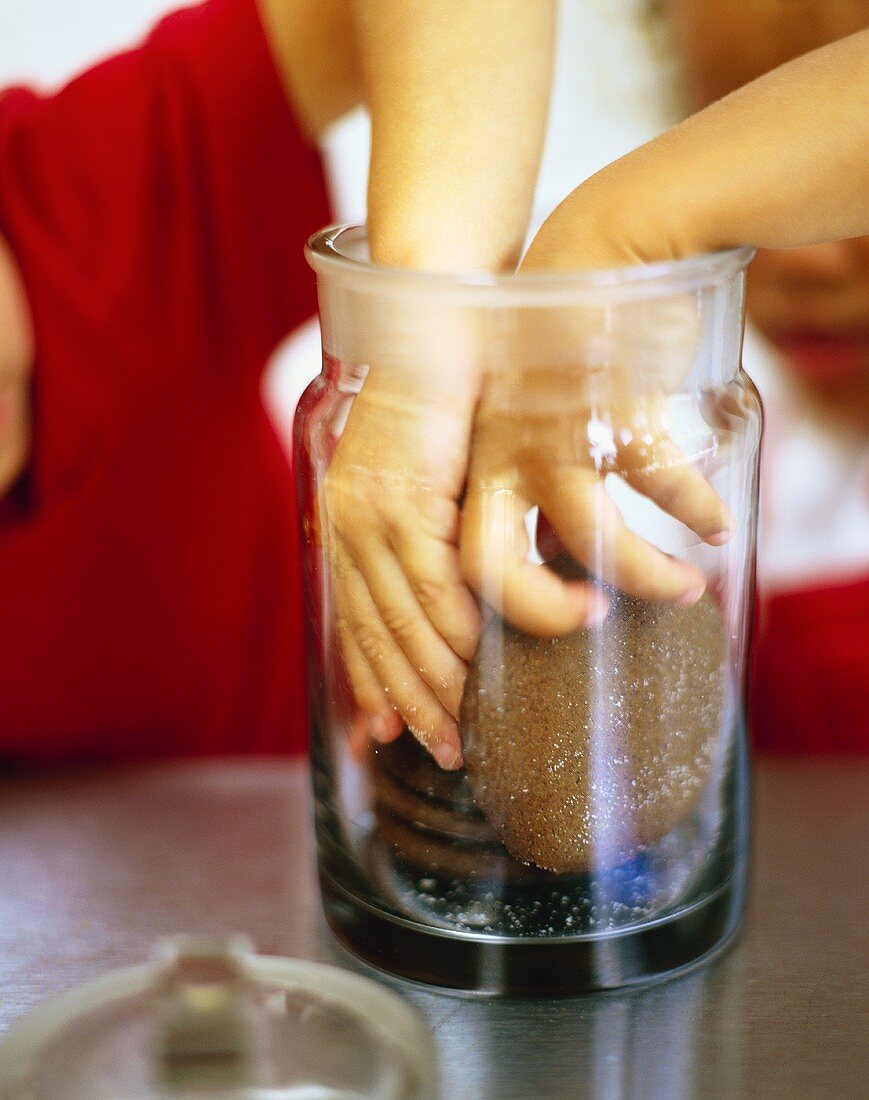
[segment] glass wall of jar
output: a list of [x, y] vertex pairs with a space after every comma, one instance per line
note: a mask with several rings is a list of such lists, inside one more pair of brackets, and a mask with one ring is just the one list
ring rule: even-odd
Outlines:
[[738, 928], [746, 875], [745, 673], [752, 594], [761, 413], [757, 393], [740, 366], [746, 250], [608, 273], [460, 277], [386, 269], [369, 263], [363, 228], [326, 229], [310, 240], [308, 254], [318, 279], [325, 365], [297, 410], [295, 441], [306, 589], [309, 696], [319, 869], [327, 918], [342, 941], [367, 960], [404, 976], [456, 988], [502, 993], [568, 992], [625, 985], [680, 971], [723, 946]]

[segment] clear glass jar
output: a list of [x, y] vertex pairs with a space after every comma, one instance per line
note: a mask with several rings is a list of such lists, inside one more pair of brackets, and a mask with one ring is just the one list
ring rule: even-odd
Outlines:
[[[747, 790], [744, 693], [753, 581], [761, 411], [756, 389], [740, 367], [747, 250], [606, 273], [453, 277], [380, 268], [369, 263], [364, 229], [338, 227], [312, 237], [307, 253], [318, 278], [325, 367], [301, 400], [294, 431], [306, 584], [310, 713], [319, 869], [326, 915], [338, 937], [361, 957], [396, 974], [453, 988], [494, 993], [566, 993], [628, 985], [679, 972], [723, 947], [737, 930], [745, 892]], [[461, 690], [462, 767], [444, 771], [422, 745], [432, 736], [404, 705], [410, 728], [387, 744], [366, 738], [365, 702], [346, 666], [348, 628], [345, 542], [396, 503], [424, 526], [445, 504], [460, 518], [445, 541], [480, 609], [482, 628]], [[392, 426], [416, 416], [413, 454], [397, 464]], [[379, 422], [353, 404], [373, 384], [381, 396]], [[559, 625], [556, 612], [584, 600], [585, 619]], [[377, 680], [376, 633], [361, 644]], [[462, 470], [450, 485], [445, 463]]]

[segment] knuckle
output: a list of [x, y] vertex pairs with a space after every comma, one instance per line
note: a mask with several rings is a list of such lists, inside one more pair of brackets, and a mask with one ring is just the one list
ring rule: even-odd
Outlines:
[[557, 477], [557, 470], [561, 463], [558, 456], [552, 454], [549, 448], [538, 445], [524, 447], [519, 458], [523, 474], [531, 484], [537, 486], [542, 482], [546, 483], [552, 480], [554, 473]]
[[389, 608], [382, 612], [383, 621], [389, 634], [404, 648], [416, 640], [419, 628], [419, 620], [411, 614], [400, 609]]
[[422, 605], [428, 608], [439, 605], [447, 600], [452, 588], [451, 584], [443, 578], [429, 574], [414, 576], [411, 580], [411, 586], [415, 596]]
[[[469, 623], [464, 628], [460, 627], [451, 628], [444, 632], [444, 636], [448, 644], [463, 662], [469, 662], [473, 657], [476, 651], [481, 633], [479, 623]], [[464, 683], [464, 672], [461, 679]]]
[[355, 635], [355, 639], [360, 651], [372, 667], [377, 670], [382, 668], [385, 658], [385, 640], [383, 635], [376, 627], [369, 623], [359, 624]]

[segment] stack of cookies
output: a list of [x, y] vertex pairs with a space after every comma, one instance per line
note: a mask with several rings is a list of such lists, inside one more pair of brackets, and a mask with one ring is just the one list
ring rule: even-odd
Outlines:
[[[566, 874], [598, 873], [627, 863], [668, 834], [692, 811], [709, 777], [724, 724], [727, 646], [719, 607], [708, 593], [690, 608], [646, 601], [606, 588], [611, 607], [603, 624], [558, 638], [537, 638], [520, 632], [496, 616], [489, 621], [468, 674], [461, 711], [461, 733], [467, 771], [443, 772], [407, 732], [391, 745], [376, 748], [373, 769], [378, 830], [398, 858], [423, 873], [522, 882], [544, 871]], [[585, 576], [565, 555], [549, 565], [567, 578]]]
[[514, 859], [504, 846], [498, 834], [477, 806], [465, 771], [448, 772], [441, 769], [409, 732], [405, 731], [395, 742], [374, 748], [371, 768], [378, 833], [399, 861], [417, 873], [455, 879], [475, 877], [496, 881], [519, 881], [534, 877], [534, 871]]

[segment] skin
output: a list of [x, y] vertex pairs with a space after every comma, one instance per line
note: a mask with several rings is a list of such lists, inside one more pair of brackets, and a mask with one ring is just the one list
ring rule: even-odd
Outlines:
[[862, 32], [790, 62], [733, 93], [607, 167], [571, 193], [543, 224], [523, 263], [525, 270], [571, 270], [667, 260], [747, 244], [775, 250], [856, 236], [868, 228], [869, 158], [866, 154], [869, 125], [865, 105], [869, 89], [869, 33]]
[[[792, 379], [820, 414], [832, 418], [839, 430], [848, 425], [859, 432], [869, 431], [869, 235], [781, 250], [761, 249], [751, 267], [748, 282], [748, 311], [756, 327], [783, 355]], [[691, 104], [698, 109], [775, 67], [809, 51], [869, 27], [868, 0], [757, 0], [749, 5], [738, 0], [716, 0], [715, 5], [694, 0], [670, 0]]]
[[[407, 724], [444, 767], [456, 767], [461, 759], [457, 721], [466, 666], [475, 649], [481, 623], [476, 601], [461, 571], [458, 547], [459, 509], [481, 372], [470, 329], [461, 320], [427, 308], [413, 313], [404, 307], [385, 328], [385, 345], [372, 348], [368, 378], [353, 407], [324, 484], [320, 501], [332, 567], [338, 630], [349, 677], [372, 736], [391, 740]], [[372, 156], [369, 183], [369, 239], [373, 258], [382, 264], [419, 269], [508, 271], [515, 268], [527, 227], [545, 132], [555, 30], [555, 5], [549, 0], [498, 0], [358, 0], [356, 11], [367, 98], [372, 113]], [[394, 331], [402, 332], [401, 359], [394, 363], [387, 345]], [[587, 613], [587, 599], [580, 594], [577, 621]]]
[[354, 0], [367, 99], [372, 115], [372, 153], [368, 192], [368, 225], [373, 259], [382, 264], [437, 271], [514, 270], [525, 238], [544, 139], [553, 60], [556, 6], [553, 0], [498, 0], [399, 0]]
[[334, 122], [361, 103], [364, 97], [363, 72], [351, 0], [257, 0], [265, 32], [288, 97], [292, 103], [303, 128], [311, 139], [316, 139]]

